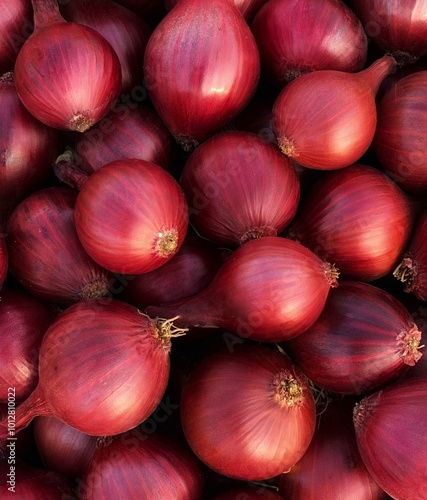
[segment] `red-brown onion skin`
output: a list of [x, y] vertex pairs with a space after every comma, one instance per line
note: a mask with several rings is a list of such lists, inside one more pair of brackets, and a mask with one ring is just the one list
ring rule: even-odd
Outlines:
[[299, 203], [300, 189], [297, 173], [292, 163], [271, 144], [266, 144], [254, 134], [236, 131], [221, 132], [207, 140], [194, 151], [186, 162], [179, 182], [186, 196], [190, 212], [190, 221], [200, 235], [219, 244], [231, 246], [238, 246], [252, 239], [267, 235], [275, 236], [284, 230], [295, 214]]
[[89, 464], [96, 447], [97, 441], [97, 437], [86, 434], [81, 432], [53, 417], [41, 417], [34, 418], [33, 430], [35, 442], [38, 453], [45, 468], [52, 471], [74, 478], [81, 478]]
[[341, 0], [270, 0], [259, 10], [250, 26], [258, 45], [263, 74], [280, 88], [296, 77], [308, 72], [319, 70], [336, 70], [350, 72], [360, 71], [364, 68], [367, 58], [367, 38], [360, 21], [349, 7]]
[[393, 270], [407, 245], [413, 224], [412, 211], [406, 195], [390, 178], [375, 168], [360, 164], [355, 164], [344, 169], [327, 173], [314, 184], [303, 205], [289, 227], [289, 233], [323, 259], [333, 262], [340, 271], [342, 279], [362, 281], [372, 281], [384, 276]]
[[369, 38], [375, 42], [384, 52], [391, 53], [403, 64], [412, 62], [421, 56], [427, 54], [427, 2], [423, 0], [356, 0], [353, 7], [363, 26]]
[[175, 144], [173, 139], [166, 127], [155, 112], [146, 107], [118, 105], [104, 118], [90, 129], [77, 137], [74, 150], [75, 163], [89, 174], [97, 170], [102, 166], [113, 161], [131, 158], [144, 160], [155, 163], [169, 171], [172, 170], [175, 153]]
[[113, 275], [93, 261], [83, 248], [77, 235], [74, 223], [74, 216], [77, 193], [70, 188], [52, 186], [35, 192], [21, 202], [15, 209], [9, 219], [7, 241], [9, 253], [9, 264], [10, 272], [22, 287], [32, 294], [44, 300], [67, 304], [86, 299], [107, 295], [113, 279]]
[[397, 379], [420, 359], [423, 351], [417, 351], [422, 344], [421, 335], [407, 309], [391, 294], [375, 286], [366, 283], [345, 281], [341, 280], [339, 288], [330, 293], [322, 313], [317, 321], [301, 335], [287, 342], [284, 347], [294, 361], [310, 380], [327, 390], [337, 393], [358, 395], [371, 392]]
[[244, 486], [231, 488], [216, 495], [212, 497], [212, 500], [284, 500], [284, 498], [273, 490], [268, 489], [268, 487], [263, 487], [260, 485], [255, 486]]
[[376, 132], [373, 141], [373, 149], [383, 168], [392, 179], [404, 190], [414, 194], [421, 195], [427, 194], [427, 137], [424, 131], [427, 126], [427, 71], [418, 71], [399, 80], [386, 92], [379, 104], [377, 113], [378, 119]]
[[136, 428], [131, 431], [114, 437], [103, 446], [97, 447], [88, 469], [79, 486], [79, 498], [87, 500], [95, 500], [111, 498], [141, 499], [148, 500], [201, 500], [204, 494], [204, 486], [203, 471], [200, 463], [184, 443], [156, 432], [152, 434], [145, 434]]
[[258, 49], [250, 29], [240, 13], [230, 0], [213, 0], [208, 3], [201, 0], [182, 0], [163, 19], [153, 32], [146, 49], [144, 61], [144, 72], [148, 93], [159, 114], [177, 141], [187, 151], [193, 150], [199, 143], [215, 133], [241, 111], [250, 100], [256, 89], [259, 80], [260, 68]]
[[67, 21], [73, 22], [87, 26], [99, 32], [111, 45], [117, 54], [121, 64], [122, 82], [122, 92], [131, 92], [136, 85], [142, 85], [143, 81], [142, 60], [145, 49], [152, 30], [141, 17], [125, 7], [111, 0], [74, 0], [70, 2], [65, 2], [60, 6], [61, 12]]
[[357, 442], [359, 450], [366, 467], [380, 487], [395, 500], [421, 500], [427, 497], [427, 420], [426, 413], [421, 409], [427, 407], [427, 380], [420, 378], [393, 383], [366, 397], [360, 402], [360, 406], [354, 410], [354, 422]]
[[7, 276], [8, 268], [8, 252], [6, 242], [3, 235], [0, 235], [0, 289], [1, 289], [5, 280]]
[[346, 402], [332, 401], [320, 416], [313, 438], [307, 451], [298, 463], [289, 471], [278, 477], [279, 493], [287, 500], [316, 500], [323, 499], [346, 500], [384, 500], [388, 498], [384, 492], [378, 485], [367, 470], [358, 451], [352, 417]]
[[4, 229], [8, 218], [11, 212], [19, 202], [36, 189], [41, 188], [48, 178], [51, 166], [58, 153], [59, 136], [57, 131], [43, 124], [34, 118], [22, 104], [16, 92], [12, 71], [0, 77], [0, 227], [0, 231]]
[[[247, 481], [261, 480], [274, 477], [293, 466], [304, 454], [313, 436], [315, 424], [315, 409], [314, 400], [303, 375], [287, 358], [278, 352], [264, 346], [241, 344], [230, 351], [224, 347], [210, 353], [192, 372], [182, 393], [180, 411], [183, 430], [188, 443], [195, 453], [207, 466], [225, 476]], [[276, 383], [281, 384], [288, 377], [297, 383], [298, 401], [279, 399]]]
[[337, 279], [331, 279], [330, 266], [306, 248], [298, 243], [282, 237], [266, 236], [248, 242], [241, 246], [228, 257], [209, 286], [199, 293], [190, 297], [157, 306], [151, 306], [145, 309], [150, 316], [169, 317], [179, 316], [175, 324], [181, 326], [219, 327], [230, 331], [242, 337], [269, 342], [278, 342], [287, 340], [300, 334], [314, 323], [322, 311], [331, 287], [337, 286]]
[[319, 70], [304, 74], [287, 84], [276, 99], [273, 109], [273, 128], [281, 151], [303, 166], [323, 170], [334, 170], [344, 168], [359, 160], [368, 149], [374, 136], [377, 120], [377, 116], [375, 96], [381, 81], [396, 69], [396, 61], [390, 56], [386, 55], [372, 63], [368, 68], [356, 73], [332, 70]]
[[0, 375], [0, 402], [8, 403], [8, 389], [13, 388], [13, 397], [17, 403], [27, 398], [37, 385], [38, 379], [38, 358], [39, 350], [44, 334], [57, 315], [55, 307], [51, 304], [40, 300], [19, 289], [3, 288], [0, 292], [0, 350], [1, 354]]
[[[114, 272], [125, 274], [139, 274], [151, 271], [161, 266], [174, 256], [182, 244], [188, 228], [188, 206], [181, 188], [172, 175], [156, 164], [142, 160], [127, 159], [113, 162], [105, 165], [90, 176], [78, 195], [75, 211], [75, 221], [77, 233], [83, 246], [91, 257], [102, 266]], [[167, 239], [163, 248], [157, 247], [169, 233], [174, 244], [169, 248]]]

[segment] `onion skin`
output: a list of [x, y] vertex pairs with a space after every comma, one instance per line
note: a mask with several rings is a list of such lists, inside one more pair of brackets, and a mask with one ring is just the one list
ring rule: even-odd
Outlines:
[[358, 395], [378, 389], [400, 377], [410, 366], [414, 366], [421, 357], [421, 334], [407, 309], [391, 294], [375, 286], [360, 282], [341, 281], [338, 289], [329, 294], [325, 307], [319, 319], [301, 335], [283, 345], [293, 360], [311, 381], [327, 390], [337, 393]]
[[184, 194], [178, 183], [171, 175], [158, 165], [142, 160], [128, 159], [111, 162], [92, 174], [82, 188], [77, 199], [75, 211], [75, 223], [78, 236], [87, 253], [100, 265], [113, 272], [125, 274], [140, 274], [154, 270], [172, 258], [180, 248], [186, 235], [188, 224], [188, 208]]
[[158, 433], [146, 435], [137, 428], [126, 433], [113, 437], [104, 444], [100, 443], [93, 456], [90, 465], [79, 486], [79, 498], [90, 500], [97, 500], [101, 498], [142, 498], [146, 500], [201, 500], [204, 492], [203, 488], [204, 482], [202, 468], [200, 463], [184, 443]]
[[361, 400], [355, 407], [353, 417], [358, 447], [366, 467], [380, 487], [395, 500], [421, 500], [427, 497], [427, 420], [424, 413], [420, 414], [420, 409], [427, 406], [427, 380], [420, 378], [393, 383]]
[[313, 397], [302, 374], [287, 358], [278, 352], [263, 346], [240, 344], [231, 352], [222, 346], [208, 355], [192, 372], [182, 394], [180, 411], [183, 430], [188, 443], [195, 453], [208, 467], [228, 477], [248, 481], [271, 478], [293, 466], [304, 454], [312, 438], [315, 424], [315, 409]]
[[332, 170], [341, 169], [355, 163], [365, 154], [372, 142], [376, 130], [377, 116], [375, 97], [380, 84], [385, 77], [395, 71], [397, 64], [393, 57], [386, 55], [372, 63], [368, 68], [356, 73], [351, 73], [333, 70], [320, 70], [305, 74], [293, 80], [283, 88], [276, 100], [273, 109], [273, 128], [280, 148], [283, 153], [305, 167], [323, 170]]
[[144, 60], [144, 72], [148, 93], [156, 109], [178, 143], [187, 151], [191, 151], [201, 142], [218, 131], [238, 114], [250, 100], [254, 93], [258, 84], [260, 72], [260, 64], [257, 46], [249, 27], [236, 7], [228, 0], [213, 0], [208, 3], [201, 0], [181, 0], [163, 19], [155, 29], [147, 45]]
[[300, 192], [298, 176], [294, 167], [273, 145], [263, 143], [256, 135], [244, 132], [231, 131], [217, 134], [200, 145], [186, 161], [180, 180], [181, 185], [188, 201], [190, 212], [190, 221], [200, 235], [219, 244], [238, 246], [252, 239], [264, 236], [276, 236], [282, 232], [296, 213]]
[[83, 248], [77, 235], [74, 223], [74, 216], [77, 193], [68, 188], [54, 186], [37, 191], [21, 202], [14, 210], [9, 220], [7, 241], [9, 252], [9, 265], [11, 273], [24, 289], [41, 299], [65, 304], [108, 295], [110, 286], [113, 281], [113, 275], [93, 261]]
[[288, 82], [305, 73], [320, 70], [335, 70], [349, 72], [355, 72], [363, 69], [367, 59], [367, 38], [361, 23], [352, 10], [342, 0], [292, 0], [272, 0], [259, 10], [250, 26], [259, 48], [263, 72], [268, 79], [279, 87], [283, 87]]
[[309, 248], [322, 258], [336, 264], [342, 279], [371, 282], [392, 272], [406, 247], [413, 227], [413, 212], [407, 197], [401, 189], [387, 176], [375, 168], [360, 164], [355, 164], [344, 169], [327, 173], [314, 184], [304, 203], [288, 229], [288, 237], [297, 240]]
[[231, 331], [242, 337], [267, 342], [279, 342], [297, 336], [313, 324], [323, 310], [330, 288], [337, 286], [337, 273], [335, 269], [298, 243], [281, 237], [267, 236], [249, 241], [233, 252], [226, 260], [209, 286], [198, 294], [159, 306], [146, 307], [146, 313], [153, 317], [179, 317], [176, 321], [176, 326], [187, 327], [216, 327]]

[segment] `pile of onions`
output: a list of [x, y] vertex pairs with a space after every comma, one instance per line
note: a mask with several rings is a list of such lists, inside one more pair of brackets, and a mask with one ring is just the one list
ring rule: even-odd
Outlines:
[[201, 142], [216, 132], [238, 114], [250, 100], [256, 89], [260, 72], [260, 64], [257, 46], [249, 27], [236, 7], [228, 0], [213, 0], [207, 3], [202, 0], [182, 0], [163, 19], [153, 32], [146, 49], [144, 61], [144, 72], [148, 93], [159, 114], [179, 144], [187, 151], [191, 151]]
[[99, 438], [97, 446], [89, 465], [79, 485], [79, 498], [90, 500], [97, 500], [101, 498], [119, 498], [153, 500], [202, 500], [204, 492], [203, 470], [200, 463], [186, 445], [175, 439], [159, 434], [145, 434], [136, 428], [131, 431], [105, 440]]
[[169, 317], [179, 316], [175, 324], [184, 327], [217, 327], [226, 329], [242, 337], [267, 342], [280, 342], [299, 335], [315, 322], [323, 310], [330, 289], [338, 285], [338, 272], [332, 265], [320, 259], [312, 252], [300, 244], [285, 238], [274, 236], [266, 236], [261, 238], [249, 241], [241, 246], [229, 256], [207, 288], [195, 295], [158, 306], [147, 307], [146, 311], [150, 316]]
[[[30, 396], [16, 408], [16, 432], [25, 427], [37, 416], [53, 416], [84, 433], [98, 436], [119, 434], [135, 427], [148, 417], [163, 397], [169, 377], [169, 353], [171, 346], [171, 336], [176, 333], [171, 321], [152, 320], [132, 306], [113, 299], [95, 299], [91, 301], [81, 301], [65, 309], [48, 328], [41, 344], [39, 358], [39, 383]], [[7, 420], [0, 420], [0, 439], [8, 435]]]
[[115, 273], [130, 274], [139, 274], [153, 270], [170, 260], [180, 248], [187, 232], [188, 222], [188, 208], [184, 194], [177, 181], [168, 172], [158, 165], [144, 160], [126, 159], [109, 163], [90, 175], [78, 195], [75, 210], [75, 224], [78, 236], [87, 253], [101, 266]]
[[336, 70], [348, 72], [355, 72], [363, 69], [367, 59], [367, 38], [361, 23], [352, 10], [341, 0], [270, 0], [257, 13], [250, 26], [259, 49], [264, 75], [278, 86], [282, 87], [288, 82], [305, 73], [318, 70]]
[[423, 378], [413, 379], [393, 383], [366, 397], [356, 404], [353, 417], [358, 447], [365, 466], [381, 488], [395, 500], [420, 500], [427, 497], [427, 419], [422, 409], [427, 406], [427, 380]]
[[305, 167], [323, 170], [333, 170], [348, 166], [357, 161], [365, 154], [372, 142], [376, 128], [377, 116], [375, 96], [382, 80], [396, 69], [396, 62], [392, 56], [385, 55], [361, 71], [354, 73], [332, 70], [320, 70], [307, 73], [295, 79], [285, 86], [277, 98], [273, 110], [273, 128], [280, 148], [283, 153]]
[[271, 478], [294, 466], [306, 451], [313, 436], [316, 421], [314, 399], [303, 375], [288, 359], [276, 350], [261, 346], [244, 343], [235, 346], [231, 351], [221, 345], [210, 353], [192, 372], [182, 394], [180, 411], [183, 430], [187, 441], [197, 456], [213, 470], [232, 478], [248, 481]]
[[319, 319], [301, 335], [287, 342], [284, 348], [299, 367], [314, 383], [330, 391], [343, 394], [363, 394], [382, 387], [401, 376], [409, 366], [414, 366], [421, 357], [421, 334], [407, 309], [391, 294], [379, 288], [363, 282], [341, 281], [338, 289], [329, 294], [325, 307]]
[[56, 0], [32, 0], [34, 12], [34, 31], [24, 44], [18, 54], [14, 70], [16, 89], [21, 100], [27, 109], [40, 121], [54, 128], [82, 132], [89, 128], [107, 114], [113, 106], [121, 89], [121, 67], [117, 54], [103, 36], [91, 28], [75, 23], [65, 21], [61, 14]]
[[112, 274], [97, 264], [85, 251], [77, 235], [74, 222], [74, 216], [77, 193], [69, 188], [53, 186], [39, 190], [22, 201], [14, 210], [9, 220], [7, 241], [9, 252], [9, 264], [10, 272], [22, 287], [34, 295], [42, 299], [60, 303], [69, 303], [108, 295], [113, 278]]
[[180, 181], [190, 209], [190, 222], [201, 236], [220, 244], [238, 246], [252, 239], [264, 236], [275, 236], [283, 231], [295, 214], [299, 201], [300, 189], [295, 167], [271, 144], [265, 143], [254, 134], [244, 132], [231, 131], [218, 134], [206, 141], [193, 152], [185, 164]]
[[413, 227], [413, 212], [407, 196], [390, 178], [375, 168], [360, 164], [356, 164], [343, 169], [325, 173], [312, 187], [301, 205], [298, 213], [289, 227], [288, 236], [302, 243], [322, 258], [336, 264], [343, 279], [370, 281], [378, 279], [392, 272], [407, 245]]

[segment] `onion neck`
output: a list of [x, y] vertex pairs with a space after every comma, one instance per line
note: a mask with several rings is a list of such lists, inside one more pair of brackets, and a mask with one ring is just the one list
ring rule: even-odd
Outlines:
[[274, 377], [272, 384], [273, 396], [274, 401], [284, 408], [294, 408], [300, 406], [304, 401], [304, 389], [307, 387], [289, 370], [280, 370]]
[[404, 363], [410, 366], [414, 366], [418, 360], [422, 357], [422, 353], [418, 351], [425, 346], [420, 344], [421, 338], [421, 333], [415, 325], [408, 331], [403, 331], [395, 338], [398, 344], [399, 354], [403, 359]]
[[364, 398], [360, 402], [356, 403], [353, 412], [353, 421], [355, 426], [359, 429], [363, 429], [376, 408], [382, 395], [382, 391], [378, 391], [378, 392]]
[[331, 288], [337, 288], [339, 283], [338, 282], [339, 274], [340, 274], [338, 270], [335, 266], [336, 265], [325, 262], [323, 266], [324, 273], [328, 283]]
[[54, 174], [59, 181], [71, 187], [80, 191], [88, 179], [89, 178], [89, 174], [75, 165], [73, 151], [67, 150], [57, 158], [53, 166]]
[[373, 62], [369, 67], [359, 72], [357, 75], [361, 77], [369, 86], [374, 96], [377, 94], [379, 87], [382, 82], [387, 76], [392, 74], [396, 72], [397, 68], [397, 63], [395, 58], [391, 54], [387, 54]]
[[154, 333], [156, 340], [162, 349], [170, 353], [171, 345], [171, 339], [177, 337], [186, 335], [188, 328], [180, 328], [174, 325], [174, 321], [179, 317], [175, 317], [168, 319], [157, 317], [151, 320], [153, 322], [155, 329], [155, 333]]
[[0, 76], [0, 84], [5, 85], [14, 86], [14, 71], [12, 70], [10, 71], [9, 71]]
[[46, 26], [62, 22], [66, 22], [60, 12], [58, 2], [57, 0], [32, 0], [32, 4], [34, 15], [34, 23], [35, 31]]
[[393, 276], [400, 281], [405, 284], [405, 292], [409, 293], [414, 291], [417, 277], [418, 275], [418, 268], [411, 254], [406, 254], [401, 262], [393, 272]]

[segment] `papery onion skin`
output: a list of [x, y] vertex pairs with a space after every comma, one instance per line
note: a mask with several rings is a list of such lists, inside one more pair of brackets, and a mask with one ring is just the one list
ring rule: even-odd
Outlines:
[[300, 193], [299, 180], [295, 169], [291, 162], [272, 145], [263, 143], [256, 135], [245, 132], [231, 131], [217, 134], [200, 145], [185, 162], [180, 181], [190, 208], [190, 221], [200, 235], [219, 244], [238, 246], [252, 239], [264, 236], [278, 236], [290, 222], [297, 210]]
[[248, 481], [267, 479], [275, 476], [292, 467], [304, 454], [312, 438], [315, 425], [315, 411], [314, 400], [304, 377], [288, 359], [278, 352], [263, 346], [240, 344], [231, 351], [223, 346], [212, 352], [195, 368], [185, 386], [182, 394], [180, 412], [183, 429], [188, 443], [199, 458], [212, 469], [228, 477]]
[[113, 275], [93, 261], [83, 248], [77, 235], [74, 223], [74, 215], [77, 193], [69, 188], [53, 186], [38, 190], [22, 201], [15, 209], [9, 219], [7, 241], [9, 252], [9, 264], [10, 272], [22, 287], [32, 294], [44, 300], [67, 304], [81, 300], [109, 295], [109, 288], [113, 280]]
[[366, 64], [368, 42], [361, 23], [352, 10], [341, 0], [271, 0], [259, 10], [250, 26], [259, 47], [263, 74], [280, 88], [303, 73], [319, 70], [335, 70], [353, 72], [362, 70]]
[[188, 207], [182, 189], [172, 175], [156, 164], [142, 160], [126, 159], [109, 163], [90, 176], [78, 195], [75, 211], [75, 221], [77, 233], [83, 246], [91, 257], [102, 266], [111, 271], [124, 274], [139, 274], [153, 270], [165, 263], [174, 256], [181, 246], [186, 234], [188, 225]]
[[345, 281], [341, 280], [339, 288], [330, 293], [320, 317], [312, 326], [301, 335], [285, 344], [284, 347], [294, 361], [310, 380], [327, 390], [337, 393], [359, 395], [378, 389], [395, 380], [418, 362], [423, 353], [421, 334], [407, 309], [390, 293], [375, 286], [366, 283]]
[[183, 0], [163, 18], [154, 31], [147, 45], [144, 60], [144, 72], [148, 93], [157, 111], [179, 144], [187, 151], [191, 151], [201, 142], [215, 133], [241, 111], [249, 101], [254, 93], [259, 80], [260, 68], [258, 49], [250, 29], [236, 7], [228, 0], [213, 0], [208, 3], [198, 0]]
[[315, 322], [323, 309], [330, 288], [338, 286], [338, 273], [334, 267], [318, 258], [315, 254], [298, 243], [287, 239], [275, 236], [266, 236], [248, 242], [241, 246], [228, 257], [209, 286], [197, 295], [157, 306], [146, 307], [146, 313], [153, 317], [179, 317], [176, 321], [177, 325], [183, 327], [219, 327], [230, 331], [242, 337], [267, 342], [278, 342], [287, 340], [300, 334]]
[[395, 500], [421, 500], [427, 497], [427, 419], [425, 413], [421, 410], [427, 406], [427, 379], [414, 379], [392, 383], [361, 400], [355, 407], [353, 417], [358, 447], [366, 467], [380, 487]]
[[334, 262], [341, 274], [342, 279], [365, 281], [373, 281], [386, 275], [393, 270], [407, 245], [413, 225], [413, 213], [406, 194], [386, 175], [373, 167], [361, 164], [356, 164], [343, 169], [327, 173], [312, 186], [304, 204], [290, 225], [287, 234], [312, 250], [323, 259]]
[[150, 434], [144, 434], [138, 427], [128, 432], [114, 437], [103, 444], [99, 443], [89, 466], [79, 486], [79, 497], [89, 500], [97, 500], [101, 498], [142, 498], [146, 500], [201, 500], [204, 493], [204, 484], [203, 471], [200, 463], [185, 443], [157, 432]]
[[390, 87], [381, 100], [378, 106], [378, 120], [376, 132], [373, 141], [373, 149], [384, 171], [403, 189], [408, 192], [419, 195], [425, 195], [427, 191], [427, 137], [424, 131], [427, 126], [427, 71], [418, 71], [403, 78]]
[[377, 121], [376, 103], [375, 98], [380, 83], [386, 76], [396, 70], [397, 64], [393, 57], [387, 55], [375, 61], [368, 67], [356, 73], [332, 70], [319, 70], [304, 74], [287, 84], [276, 99], [273, 109], [273, 128], [280, 148], [283, 153], [305, 167], [323, 170], [332, 170], [341, 169], [355, 163], [366, 153], [373, 139]]

